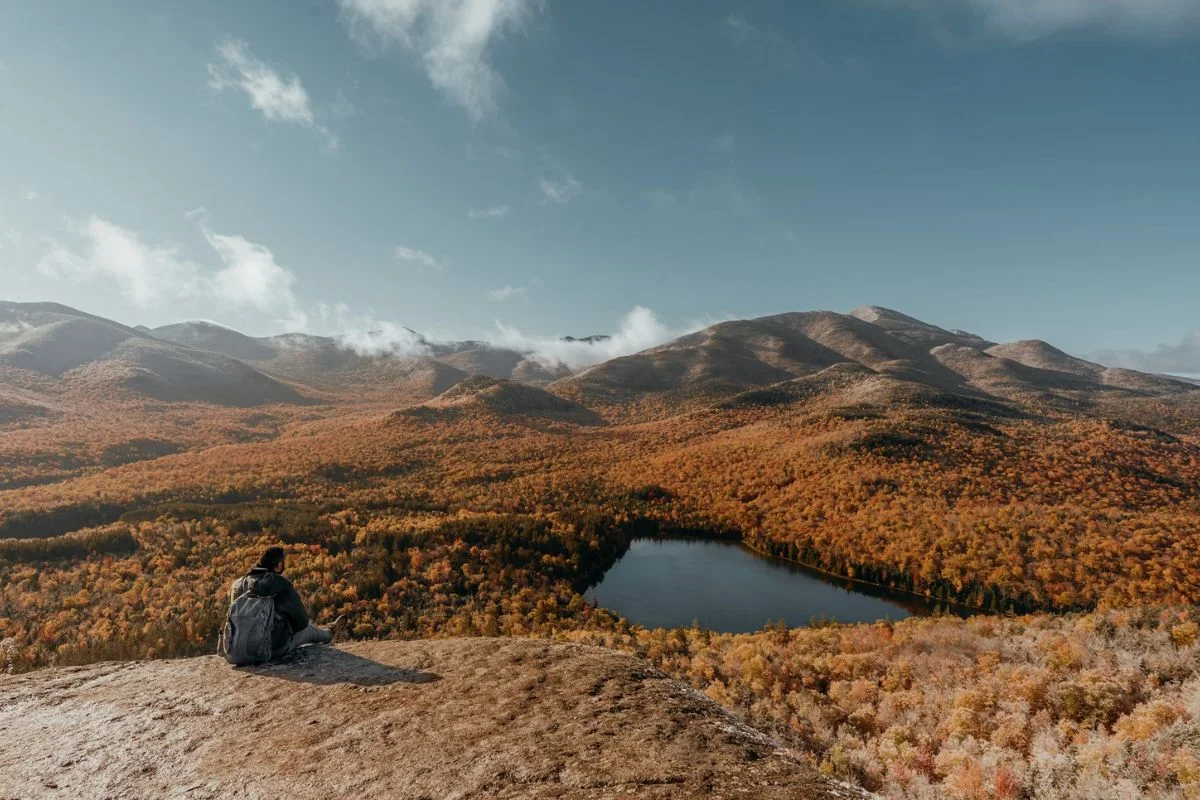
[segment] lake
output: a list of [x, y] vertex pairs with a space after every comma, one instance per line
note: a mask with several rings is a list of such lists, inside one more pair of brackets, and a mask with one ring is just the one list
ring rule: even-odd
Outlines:
[[785, 561], [759, 556], [737, 542], [684, 539], [636, 539], [627, 552], [585, 595], [591, 601], [647, 628], [690, 626], [694, 620], [713, 631], [732, 633], [758, 631], [769, 621], [785, 620], [790, 626], [806, 625], [816, 617], [847, 623], [902, 619], [914, 614], [931, 613], [933, 607], [917, 598], [889, 596], [883, 591], [829, 577]]

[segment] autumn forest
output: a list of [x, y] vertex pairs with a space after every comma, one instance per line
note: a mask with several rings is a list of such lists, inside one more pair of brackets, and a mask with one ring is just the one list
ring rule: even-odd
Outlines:
[[[306, 403], [166, 402], [108, 384], [102, 372], [38, 396], [28, 374], [11, 367], [0, 444], [0, 667], [12, 672], [106, 660], [189, 656], [213, 651], [229, 584], [271, 543], [289, 548], [289, 574], [319, 621], [348, 613], [353, 638], [484, 636], [548, 637], [634, 652], [776, 736], [828, 774], [895, 798], [1089, 798], [1116, 785], [1129, 796], [1200, 798], [1200, 408], [1193, 391], [1027, 392], [937, 388], [876, 365], [868, 371], [833, 366], [778, 380], [692, 382], [626, 396], [598, 389], [596, 369], [547, 388], [477, 376], [438, 393], [403, 387], [357, 399], [309, 387]], [[901, 594], [954, 604], [973, 613], [858, 625], [792, 620], [749, 634], [717, 634], [699, 627], [649, 631], [585, 600], [585, 593], [638, 537], [683, 535], [737, 539], [756, 552]]]

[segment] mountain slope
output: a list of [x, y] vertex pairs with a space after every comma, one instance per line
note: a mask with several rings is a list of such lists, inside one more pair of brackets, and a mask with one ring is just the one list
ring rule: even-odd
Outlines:
[[191, 321], [152, 329], [152, 335], [163, 340], [211, 351], [242, 360], [270, 374], [314, 385], [345, 385], [348, 380], [387, 384], [405, 381], [414, 366], [396, 367], [407, 362], [426, 364], [423, 369], [439, 371], [439, 376], [432, 384], [441, 387], [426, 396], [432, 397], [452, 385], [454, 379], [478, 374], [499, 379], [514, 379], [541, 386], [570, 374], [569, 370], [547, 366], [524, 353], [478, 341], [434, 342], [410, 330], [413, 352], [390, 350], [385, 342], [374, 342], [369, 334], [364, 342], [296, 333], [269, 337], [251, 337], [221, 326], [201, 321]]
[[0, 678], [0, 795], [18, 797], [153, 797], [224, 798], [235, 785], [248, 796], [307, 798], [599, 798], [619, 795], [646, 798], [734, 797], [824, 799], [863, 797], [863, 793], [829, 782], [698, 693], [630, 657], [595, 648], [516, 639], [455, 639], [308, 647], [287, 664], [237, 671], [214, 656], [172, 661], [113, 663]]
[[603, 420], [591, 410], [570, 400], [557, 396], [537, 387], [513, 381], [495, 379], [477, 375], [464, 380], [425, 404], [408, 411], [419, 416], [431, 410], [477, 410], [508, 417], [542, 418], [587, 425], [601, 424]]
[[[1074, 408], [1099, 401], [1179, 395], [1195, 392], [1187, 383], [1124, 370], [1114, 370], [1072, 357], [1041, 341], [996, 344], [967, 332], [945, 330], [892, 310], [870, 306], [845, 314], [824, 311], [788, 313], [748, 320], [724, 322], [643, 352], [599, 364], [552, 385], [555, 392], [586, 402], [624, 403], [655, 395], [673, 403], [695, 398], [725, 398], [760, 387], [773, 386], [820, 373], [841, 364], [940, 393], [967, 397], [1050, 403]], [[811, 385], [800, 393], [812, 394]]]
[[123, 389], [162, 401], [201, 402], [232, 406], [304, 402], [304, 398], [293, 388], [267, 376], [236, 359], [215, 353], [163, 341], [132, 328], [57, 304], [27, 304], [0, 302], [0, 371], [8, 385], [54, 392], [73, 390], [88, 392]]

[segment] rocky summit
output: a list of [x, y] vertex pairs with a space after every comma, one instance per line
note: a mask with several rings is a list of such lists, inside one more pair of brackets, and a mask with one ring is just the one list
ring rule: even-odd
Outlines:
[[735, 798], [831, 800], [866, 797], [861, 791], [830, 782], [696, 691], [629, 656], [597, 648], [520, 639], [451, 639], [360, 643], [305, 648], [284, 664], [234, 669], [215, 656], [161, 661], [107, 663], [0, 678], [0, 797], [9, 798], [321, 798], [589, 798]]

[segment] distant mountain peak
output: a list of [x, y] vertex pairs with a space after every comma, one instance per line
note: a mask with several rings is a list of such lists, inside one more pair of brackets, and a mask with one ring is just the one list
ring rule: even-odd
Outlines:
[[612, 336], [604, 334], [597, 334], [579, 338], [568, 335], [560, 338], [561, 341], [573, 343], [577, 343], [594, 344], [611, 340]]
[[884, 320], [903, 322], [933, 328], [937, 327], [916, 318], [886, 307], [874, 305], [863, 305], [850, 312], [848, 315], [864, 321], [874, 323]]

